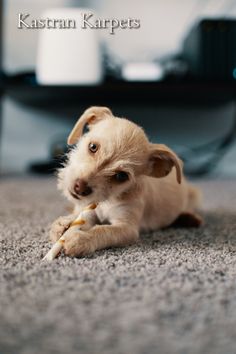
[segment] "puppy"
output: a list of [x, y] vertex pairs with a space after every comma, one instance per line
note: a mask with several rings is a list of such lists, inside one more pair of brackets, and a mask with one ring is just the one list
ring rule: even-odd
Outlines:
[[[138, 240], [140, 231], [149, 231], [166, 227], [176, 221], [180, 221], [182, 225], [198, 226], [202, 223], [201, 219], [194, 211], [198, 204], [199, 198], [199, 192], [185, 180], [182, 170], [182, 162], [172, 150], [164, 145], [150, 143], [142, 128], [127, 119], [115, 117], [107, 107], [92, 107], [87, 109], [77, 122], [68, 139], [68, 145], [76, 144], [68, 156], [68, 161], [58, 174], [58, 187], [74, 205], [74, 212], [70, 215], [61, 217], [54, 222], [51, 228], [50, 237], [52, 241], [56, 242], [77, 216], [83, 207], [93, 202], [99, 203], [96, 210], [98, 224], [88, 231], [71, 232], [64, 245], [65, 254], [72, 256], [82, 256], [92, 253], [97, 250], [115, 246], [123, 246], [134, 243]], [[83, 135], [84, 127], [88, 126], [88, 132]]]

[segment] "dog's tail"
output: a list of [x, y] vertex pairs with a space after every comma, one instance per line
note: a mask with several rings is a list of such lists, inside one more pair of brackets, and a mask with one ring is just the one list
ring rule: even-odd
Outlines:
[[189, 183], [188, 192], [188, 209], [192, 210], [200, 207], [202, 203], [202, 193], [200, 189], [190, 184]]

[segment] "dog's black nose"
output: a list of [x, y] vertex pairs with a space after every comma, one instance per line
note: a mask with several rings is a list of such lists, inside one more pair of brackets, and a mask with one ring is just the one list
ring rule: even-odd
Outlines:
[[74, 191], [77, 195], [82, 196], [87, 196], [91, 194], [92, 192], [92, 188], [88, 186], [88, 185], [85, 181], [81, 179], [77, 179], [75, 182], [74, 187]]

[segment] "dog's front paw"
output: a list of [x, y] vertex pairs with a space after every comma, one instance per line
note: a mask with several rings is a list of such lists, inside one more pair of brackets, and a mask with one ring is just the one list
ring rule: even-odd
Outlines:
[[73, 215], [70, 215], [66, 216], [62, 216], [55, 220], [51, 226], [49, 234], [50, 238], [52, 242], [56, 242], [63, 234], [69, 227], [71, 223], [74, 219], [75, 218]]
[[66, 236], [65, 241], [63, 245], [65, 254], [68, 256], [73, 257], [80, 257], [93, 253], [95, 250], [95, 246], [89, 234], [89, 233], [80, 230], [78, 231], [72, 230], [68, 230]]

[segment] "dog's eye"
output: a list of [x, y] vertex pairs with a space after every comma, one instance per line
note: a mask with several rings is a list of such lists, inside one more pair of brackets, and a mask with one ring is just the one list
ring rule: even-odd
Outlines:
[[126, 181], [130, 178], [129, 177], [127, 173], [123, 171], [121, 171], [117, 172], [114, 176], [114, 177], [116, 181], [121, 183]]
[[95, 143], [89, 143], [88, 149], [89, 147], [90, 152], [95, 153], [96, 153], [98, 149], [98, 145]]

